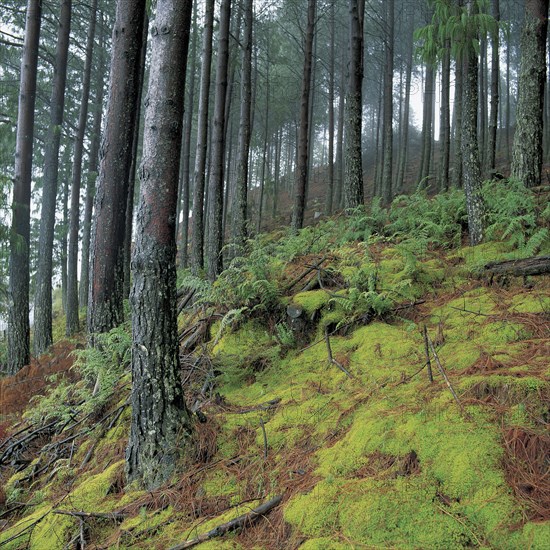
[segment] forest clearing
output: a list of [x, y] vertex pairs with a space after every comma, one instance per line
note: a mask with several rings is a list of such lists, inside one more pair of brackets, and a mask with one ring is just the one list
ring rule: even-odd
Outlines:
[[547, 549], [550, 541], [550, 91], [548, 84], [548, 0], [350, 0], [340, 3], [318, 0], [92, 0], [86, 4], [66, 0], [2, 0], [0, 14], [0, 517], [0, 548], [17, 549], [280, 549]]

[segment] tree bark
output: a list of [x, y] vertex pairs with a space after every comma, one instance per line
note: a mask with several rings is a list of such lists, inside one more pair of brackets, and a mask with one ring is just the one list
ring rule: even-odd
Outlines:
[[435, 92], [435, 72], [433, 67], [429, 62], [426, 66], [425, 87], [424, 93], [423, 114], [422, 139], [422, 149], [420, 170], [418, 179], [420, 183], [431, 175], [432, 134], [433, 126], [433, 121], [432, 117], [433, 111], [433, 103]]
[[[462, 146], [464, 185], [466, 197], [470, 243], [472, 246], [480, 243], [483, 238], [483, 204], [481, 194], [481, 173], [479, 157], [477, 126], [478, 100], [478, 59], [477, 54], [473, 48], [469, 47], [464, 55], [463, 76], [463, 95]], [[474, 0], [468, 0], [467, 4], [469, 16], [473, 15], [474, 5]]]
[[354, 208], [364, 203], [364, 196], [362, 162], [362, 91], [363, 69], [363, 29], [365, 4], [364, 0], [350, 0], [349, 4], [350, 22], [350, 63], [349, 82], [347, 94], [345, 118], [346, 136], [346, 149], [344, 191], [344, 208], [349, 209]]
[[443, 192], [447, 191], [449, 187], [449, 172], [450, 150], [450, 133], [451, 135], [450, 122], [450, 42], [446, 39], [442, 59], [441, 105], [440, 110], [440, 133], [439, 137], [440, 157], [439, 182], [439, 190]]
[[300, 122], [298, 140], [298, 160], [296, 169], [295, 182], [294, 200], [291, 226], [294, 232], [302, 228], [303, 224], [306, 201], [306, 190], [308, 178], [308, 170], [310, 150], [309, 135], [309, 109], [311, 82], [313, 49], [316, 6], [316, 0], [308, 0], [307, 24], [306, 26], [304, 48], [304, 60], [302, 82], [300, 113]]
[[36, 278], [36, 286], [34, 308], [34, 353], [39, 356], [53, 343], [52, 332], [52, 264], [55, 219], [59, 164], [59, 155], [64, 108], [69, 40], [72, 9], [72, 0], [63, 0], [61, 3], [50, 104], [50, 122], [48, 130], [44, 160], [44, 169], [39, 243], [38, 268]]
[[242, 249], [247, 237], [247, 210], [248, 176], [249, 159], [251, 132], [252, 64], [253, 0], [244, 0], [244, 36], [241, 67], [241, 91], [240, 122], [238, 144], [237, 172], [233, 207], [234, 217], [232, 227], [234, 244]]
[[139, 89], [140, 58], [146, 0], [137, 0], [131, 3], [118, 2], [113, 36], [108, 109], [100, 153], [100, 166], [96, 197], [90, 262], [91, 270], [88, 315], [88, 331], [94, 344], [93, 334], [108, 331], [123, 322], [124, 247], [124, 237], [129, 175], [132, 158], [132, 140]]
[[98, 168], [99, 152], [101, 140], [101, 127], [103, 115], [103, 100], [105, 89], [104, 83], [106, 66], [105, 59], [105, 41], [104, 18], [100, 25], [100, 33], [98, 63], [95, 86], [96, 92], [92, 128], [92, 133], [88, 164], [88, 168], [83, 226], [81, 270], [79, 289], [79, 307], [87, 306], [89, 289], [89, 262], [93, 207]]
[[140, 198], [136, 226], [136, 241], [132, 261], [133, 285], [131, 295], [133, 325], [132, 370], [132, 415], [130, 436], [126, 455], [128, 480], [138, 479], [149, 491], [158, 487], [174, 473], [178, 458], [189, 446], [192, 426], [190, 413], [185, 404], [180, 378], [176, 304], [176, 244], [175, 225], [184, 97], [182, 82], [185, 76], [191, 19], [192, 0], [158, 0], [155, 20], [151, 27], [152, 57], [144, 129], [143, 161], [139, 171], [140, 181]]
[[41, 0], [28, 0], [26, 15], [25, 35], [21, 65], [18, 117], [16, 135], [16, 145], [11, 232], [10, 241], [9, 282], [8, 351], [7, 371], [13, 375], [30, 361], [29, 284], [30, 209], [34, 124], [34, 114], [36, 94], [37, 71], [41, 13]]
[[335, 96], [334, 92], [335, 86], [335, 8], [334, 3], [331, 3], [330, 12], [330, 46], [328, 96], [328, 182], [325, 201], [325, 213], [331, 216], [333, 209], [334, 183], [334, 145], [335, 115], [334, 102]]
[[386, 31], [385, 35], [386, 41], [385, 49], [386, 53], [384, 80], [384, 103], [383, 146], [384, 154], [382, 178], [382, 196], [384, 205], [389, 205], [393, 197], [392, 182], [393, 152], [393, 85], [394, 55], [394, 0], [388, 0], [386, 3], [387, 14]]
[[224, 159], [226, 138], [226, 104], [228, 81], [229, 40], [231, 0], [222, 0], [220, 8], [220, 24], [218, 38], [218, 55], [216, 71], [216, 90], [214, 106], [214, 118], [212, 136], [212, 144], [211, 167], [209, 179], [209, 197], [207, 208], [209, 223], [205, 245], [206, 259], [206, 269], [208, 277], [212, 282], [223, 269], [223, 259], [221, 253], [223, 242], [223, 235], [222, 231], [223, 219]]
[[[489, 176], [494, 172], [496, 165], [496, 155], [497, 135], [499, 104], [499, 83], [500, 79], [499, 50], [499, 29], [495, 29], [491, 39], [491, 98], [489, 122], [488, 143], [486, 165], [486, 175]], [[500, 22], [500, 4], [499, 0], [492, 0], [492, 14], [495, 21]]]
[[78, 277], [78, 258], [80, 211], [80, 194], [83, 156], [84, 152], [84, 140], [87, 121], [95, 32], [97, 12], [97, 0], [93, 0], [90, 23], [87, 38], [81, 98], [78, 124], [75, 137], [71, 186], [70, 214], [68, 244], [67, 299], [66, 322], [66, 335], [70, 336], [79, 331]]
[[201, 62], [201, 79], [200, 83], [196, 154], [194, 180], [191, 253], [191, 265], [192, 271], [196, 275], [203, 269], [204, 259], [204, 216], [206, 165], [208, 145], [208, 126], [209, 98], [211, 75], [213, 25], [214, 15], [214, 0], [207, 0], [205, 8], [205, 15]]
[[521, 37], [521, 56], [518, 86], [518, 103], [516, 115], [516, 129], [514, 137], [512, 156], [512, 176], [522, 181], [526, 187], [540, 186], [542, 163], [543, 114], [544, 91], [546, 76], [546, 46], [549, 4], [548, 0], [525, 0], [525, 15]]

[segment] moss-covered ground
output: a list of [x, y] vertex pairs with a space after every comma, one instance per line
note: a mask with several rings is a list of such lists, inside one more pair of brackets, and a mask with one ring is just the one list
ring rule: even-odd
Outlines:
[[[211, 329], [212, 340], [194, 351], [194, 355], [207, 354], [211, 383], [205, 391], [199, 370], [184, 373], [189, 397], [199, 401], [207, 423], [197, 425], [197, 457], [183, 465], [181, 474], [154, 493], [145, 493], [135, 486], [124, 487], [124, 450], [129, 420], [128, 408], [108, 430], [95, 430], [80, 439], [74, 457], [64, 458], [53, 476], [50, 469], [33, 481], [21, 483], [24, 474], [5, 467], [2, 475], [8, 508], [19, 502], [26, 504], [12, 514], [0, 515], [0, 545], [7, 548], [60, 549], [77, 540], [82, 527], [92, 548], [166, 548], [196, 536], [246, 512], [275, 495], [284, 495], [281, 507], [240, 533], [202, 543], [201, 548], [300, 548], [306, 550], [368, 548], [449, 549], [453, 548], [542, 549], [550, 548], [550, 522], [526, 499], [520, 483], [544, 484], [548, 496], [548, 477], [537, 478], [532, 466], [541, 456], [513, 456], [508, 433], [546, 440], [550, 389], [550, 278], [509, 281], [506, 286], [491, 285], [474, 274], [481, 261], [509, 257], [510, 249], [503, 242], [411, 256], [391, 244], [379, 243], [370, 249], [362, 244], [333, 245], [331, 260], [323, 266], [333, 281], [313, 290], [303, 290], [308, 281], [282, 292], [278, 312], [251, 311], [220, 333], [219, 324]], [[428, 379], [422, 329], [425, 325], [459, 402], [453, 397], [432, 356], [433, 384]], [[123, 513], [121, 520], [94, 518], [83, 519], [57, 514], [54, 510]], [[300, 266], [299, 254], [286, 264], [294, 270], [283, 275], [287, 284], [312, 262], [311, 256]], [[288, 303], [302, 308], [304, 322], [296, 329], [284, 313]], [[127, 396], [128, 386], [117, 394], [113, 407]], [[94, 445], [91, 461], [81, 467], [82, 460]], [[327, 338], [333, 359], [330, 363]]]

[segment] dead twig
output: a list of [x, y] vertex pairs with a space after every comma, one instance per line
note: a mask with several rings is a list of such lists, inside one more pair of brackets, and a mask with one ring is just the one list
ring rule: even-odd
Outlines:
[[228, 533], [245, 527], [250, 525], [266, 514], [281, 503], [283, 496], [277, 496], [255, 508], [248, 513], [240, 516], [230, 521], [220, 525], [194, 539], [173, 546], [168, 550], [182, 550], [193, 547], [201, 543], [211, 539], [223, 536]]
[[350, 378], [354, 378], [353, 377], [350, 372], [339, 362], [333, 357], [330, 341], [330, 336], [328, 331], [326, 328], [325, 333], [325, 339], [327, 347], [328, 359], [330, 364], [334, 364], [338, 368], [345, 374]]

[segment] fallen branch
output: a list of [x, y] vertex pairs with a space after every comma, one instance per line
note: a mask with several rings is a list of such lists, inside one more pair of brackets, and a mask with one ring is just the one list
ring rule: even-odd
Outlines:
[[431, 364], [429, 349], [429, 345], [428, 341], [429, 339], [426, 325], [424, 323], [423, 328], [423, 332], [424, 342], [426, 361], [426, 365], [428, 369], [428, 376], [430, 383], [433, 383], [433, 375], [432, 371]]
[[345, 374], [350, 378], [354, 378], [353, 377], [350, 372], [339, 362], [333, 357], [328, 329], [325, 329], [325, 339], [327, 347], [328, 359], [330, 364], [334, 364], [338, 368]]
[[251, 524], [280, 504], [282, 500], [282, 496], [277, 496], [270, 500], [255, 508], [248, 513], [240, 516], [226, 523], [220, 525], [194, 539], [173, 546], [168, 550], [182, 550], [193, 547], [203, 542], [219, 537], [223, 536], [228, 533], [245, 527]]
[[112, 513], [99, 513], [78, 511], [74, 511], [60, 510], [58, 509], [53, 511], [54, 514], [65, 515], [74, 517], [79, 518], [88, 518], [107, 519], [117, 521], [123, 521], [127, 516], [126, 514], [114, 512]]
[[276, 407], [280, 402], [282, 398], [276, 398], [271, 400], [270, 400], [257, 406], [237, 411], [231, 412], [233, 411], [227, 411], [234, 414], [246, 414], [251, 412], [260, 411], [265, 411], [270, 410]]
[[327, 260], [326, 256], [322, 258], [315, 264], [310, 265], [306, 270], [288, 284], [283, 290], [284, 294], [290, 290], [299, 282], [303, 279], [313, 271], [318, 270], [323, 263]]
[[456, 393], [441, 363], [438, 355], [435, 349], [435, 347], [428, 334], [426, 336], [429, 344], [437, 366], [447, 385], [454, 399], [455, 400], [464, 416], [468, 417], [469, 416], [465, 410]]

